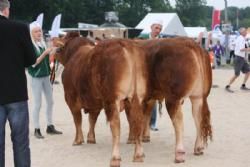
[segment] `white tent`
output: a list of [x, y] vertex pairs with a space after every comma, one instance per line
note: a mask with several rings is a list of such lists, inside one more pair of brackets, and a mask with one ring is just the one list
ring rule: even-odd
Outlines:
[[151, 26], [154, 22], [156, 20], [161, 20], [163, 24], [163, 27], [161, 33], [163, 34], [170, 35], [187, 36], [187, 35], [181, 22], [177, 14], [175, 13], [148, 13], [140, 22], [136, 27], [138, 29], [143, 29], [142, 34], [144, 33], [145, 34], [150, 32], [151, 30]]
[[194, 38], [198, 38], [201, 33], [203, 33], [203, 38], [207, 38], [207, 31], [206, 27], [184, 27], [184, 28], [186, 32], [188, 37]]

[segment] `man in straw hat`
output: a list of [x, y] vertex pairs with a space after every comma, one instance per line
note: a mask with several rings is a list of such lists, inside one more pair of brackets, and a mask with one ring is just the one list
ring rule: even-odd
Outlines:
[[1, 78], [0, 87], [0, 152], [0, 167], [5, 167], [5, 127], [7, 119], [10, 125], [11, 133], [11, 138], [13, 145], [14, 161], [15, 167], [30, 167], [30, 158], [29, 135], [29, 119], [28, 106], [27, 99], [28, 101], [27, 82], [25, 72], [25, 68], [35, 63], [36, 60], [35, 53], [31, 40], [28, 27], [29, 26], [9, 20], [8, 21], [10, 4], [8, 0], [0, 0], [0, 53], [1, 57], [0, 66], [0, 74]]
[[154, 20], [151, 25], [150, 27], [151, 31], [149, 34], [142, 34], [138, 37], [140, 38], [145, 39], [155, 39], [160, 38], [160, 33], [162, 29], [163, 23], [163, 21], [161, 20]]

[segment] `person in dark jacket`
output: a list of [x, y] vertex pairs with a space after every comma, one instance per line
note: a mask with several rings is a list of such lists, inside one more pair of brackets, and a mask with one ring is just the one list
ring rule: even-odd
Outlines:
[[30, 157], [29, 134], [29, 120], [28, 105], [27, 101], [28, 99], [27, 82], [25, 72], [25, 67], [29, 67], [30, 65], [34, 64], [36, 60], [35, 53], [31, 40], [29, 32], [28, 26], [22, 23], [15, 22], [8, 19], [9, 13], [10, 4], [8, 0], [0, 0], [0, 59], [1, 57], [0, 66], [0, 74], [1, 78], [0, 87], [0, 167], [5, 167], [5, 126], [8, 119], [11, 131], [11, 139], [13, 144], [13, 148], [14, 160], [15, 167], [30, 167]]

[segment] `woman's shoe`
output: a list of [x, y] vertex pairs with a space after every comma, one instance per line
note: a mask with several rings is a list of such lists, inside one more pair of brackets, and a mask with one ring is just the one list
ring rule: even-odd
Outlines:
[[54, 126], [55, 125], [49, 125], [48, 127], [47, 125], [47, 130], [45, 131], [49, 134], [53, 134], [51, 135], [56, 134], [62, 134], [62, 132], [61, 131], [57, 131]]
[[43, 139], [44, 137], [44, 135], [43, 137], [40, 131], [40, 129], [35, 129], [34, 136], [38, 139]]

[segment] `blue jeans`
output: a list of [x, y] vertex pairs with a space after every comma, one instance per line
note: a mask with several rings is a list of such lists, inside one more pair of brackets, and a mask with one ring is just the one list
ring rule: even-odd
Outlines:
[[151, 128], [156, 128], [157, 113], [157, 104], [155, 104], [152, 111], [151, 116], [150, 124]]
[[5, 165], [5, 128], [6, 122], [8, 119], [11, 131], [11, 138], [13, 145], [14, 161], [15, 167], [30, 167], [30, 162], [31, 164], [30, 157], [29, 136], [29, 121], [28, 106], [27, 101], [21, 101], [23, 102], [18, 102], [1, 105], [0, 106], [0, 167], [4, 167]]

